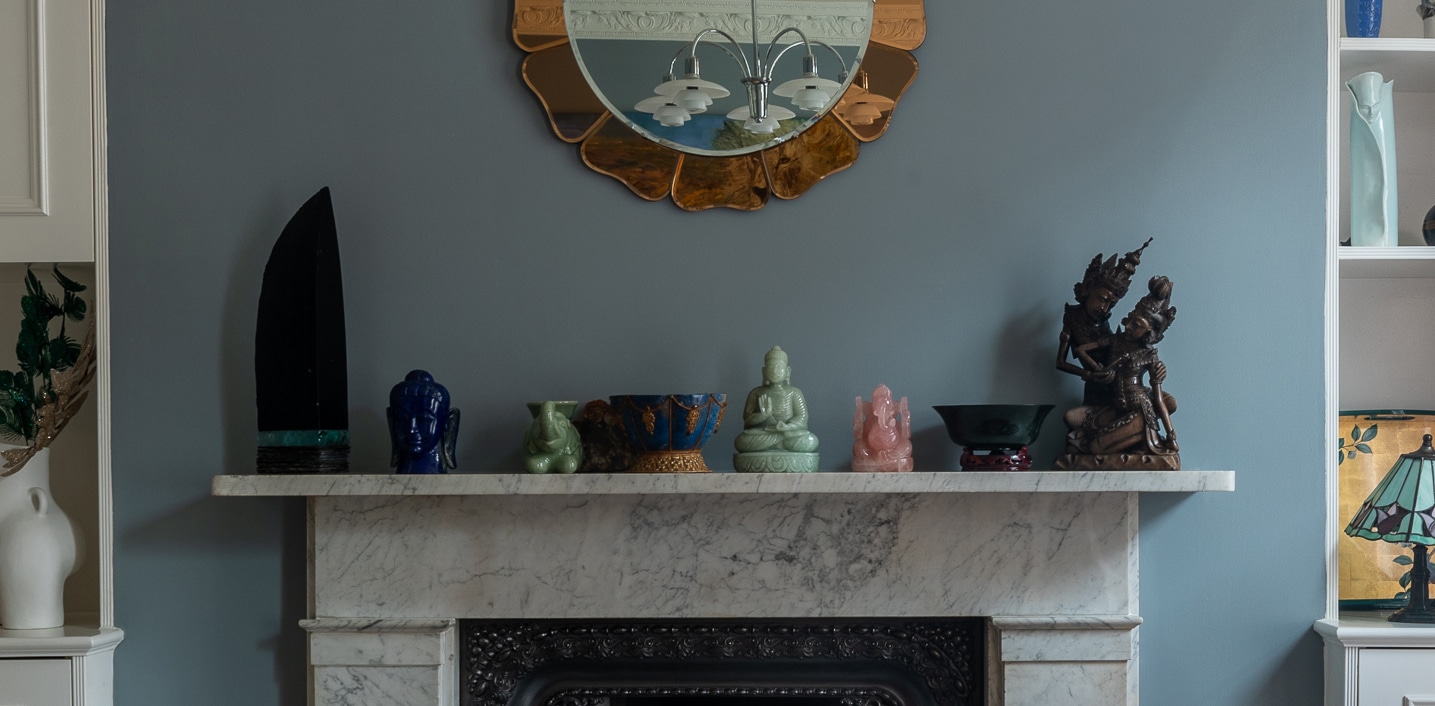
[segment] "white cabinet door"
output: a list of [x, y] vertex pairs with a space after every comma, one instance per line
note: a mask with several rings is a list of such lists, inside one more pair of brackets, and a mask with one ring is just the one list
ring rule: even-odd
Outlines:
[[0, 262], [93, 261], [96, 229], [96, 125], [91, 32], [93, 27], [89, 0], [0, 0]]
[[1435, 650], [1411, 649], [1360, 649], [1359, 654], [1359, 706], [1411, 706], [1435, 703]]
[[0, 660], [0, 706], [72, 706], [71, 675], [71, 661], [67, 659], [18, 659], [14, 660]]

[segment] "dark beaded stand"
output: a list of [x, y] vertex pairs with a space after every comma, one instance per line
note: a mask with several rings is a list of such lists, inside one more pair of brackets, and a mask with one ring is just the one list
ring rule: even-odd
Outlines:
[[1026, 446], [1022, 446], [1017, 449], [998, 449], [981, 453], [969, 446], [964, 446], [960, 461], [962, 471], [992, 471], [997, 472], [1030, 470], [1032, 466], [1032, 460]]

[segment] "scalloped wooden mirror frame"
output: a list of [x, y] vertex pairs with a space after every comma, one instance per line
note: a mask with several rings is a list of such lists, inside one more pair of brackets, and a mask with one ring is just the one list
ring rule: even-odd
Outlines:
[[[753, 211], [762, 208], [771, 196], [794, 200], [829, 175], [847, 169], [856, 161], [861, 143], [874, 141], [887, 132], [897, 102], [916, 77], [918, 66], [911, 52], [921, 45], [926, 35], [924, 0], [874, 0], [872, 35], [857, 77], [833, 110], [797, 136], [765, 150], [734, 156], [706, 156], [680, 152], [648, 139], [611, 115], [586, 81], [568, 40], [562, 0], [514, 0], [513, 39], [527, 53], [522, 70], [525, 81], [544, 106], [554, 133], [565, 142], [579, 144], [582, 159], [591, 169], [619, 180], [640, 197], [654, 202], [668, 198], [685, 210], [700, 211], [719, 207]], [[871, 124], [858, 124], [845, 117], [845, 107], [864, 102], [864, 97], [872, 95], [892, 101]]]

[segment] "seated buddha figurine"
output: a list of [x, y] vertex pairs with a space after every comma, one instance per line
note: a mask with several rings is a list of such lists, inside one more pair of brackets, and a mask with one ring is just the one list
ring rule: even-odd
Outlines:
[[541, 405], [529, 429], [525, 432], [524, 441], [525, 465], [527, 472], [541, 474], [555, 472], [569, 474], [578, 471], [582, 460], [582, 443], [579, 433], [567, 417], [560, 413], [554, 401], [545, 401]]
[[870, 404], [857, 396], [853, 430], [854, 436], [852, 470], [858, 472], [899, 472], [912, 471], [914, 467], [910, 425], [911, 417], [907, 397], [901, 398], [900, 403], [894, 403], [891, 390], [884, 384], [874, 390]]
[[456, 467], [456, 442], [459, 424], [459, 410], [450, 408], [450, 393], [425, 370], [413, 370], [391, 390], [389, 406], [386, 411], [391, 441], [391, 464], [398, 474], [441, 474]]
[[818, 438], [807, 430], [808, 411], [804, 396], [799, 389], [790, 385], [790, 371], [787, 354], [775, 345], [765, 356], [763, 370], [763, 385], [753, 389], [747, 397], [743, 412], [744, 429], [735, 440], [734, 468], [739, 472], [811, 472], [818, 469]]

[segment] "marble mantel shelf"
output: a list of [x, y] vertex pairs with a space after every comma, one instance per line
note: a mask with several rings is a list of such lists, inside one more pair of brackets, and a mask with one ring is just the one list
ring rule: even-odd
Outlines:
[[803, 474], [586, 474], [564, 475], [499, 474], [456, 474], [429, 476], [369, 475], [220, 475], [213, 478], [212, 493], [219, 496], [460, 496], [772, 494], [893, 494], [1198, 492], [1235, 490], [1234, 471], [1032, 471], [1011, 473], [979, 472], [924, 472], [877, 474], [834, 472]]

